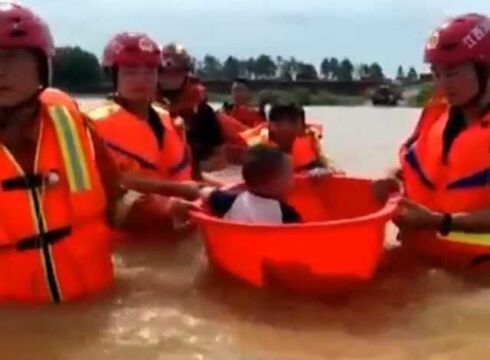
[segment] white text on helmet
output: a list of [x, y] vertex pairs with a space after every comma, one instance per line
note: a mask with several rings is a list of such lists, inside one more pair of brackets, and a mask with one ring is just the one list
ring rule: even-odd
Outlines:
[[463, 39], [464, 44], [470, 49], [474, 48], [476, 45], [490, 33], [490, 19], [487, 19], [481, 23], [471, 30], [469, 34]]

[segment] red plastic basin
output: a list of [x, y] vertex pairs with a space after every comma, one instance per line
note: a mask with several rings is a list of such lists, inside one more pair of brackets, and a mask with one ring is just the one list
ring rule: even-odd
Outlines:
[[397, 208], [399, 196], [392, 196], [386, 204], [381, 205], [373, 198], [370, 180], [335, 177], [316, 179], [301, 177], [296, 180], [294, 188], [288, 196], [288, 201], [302, 216], [305, 223], [300, 224], [277, 226], [246, 224], [226, 221], [203, 212], [195, 212], [191, 214], [202, 232], [210, 261], [233, 276], [257, 287], [265, 287], [277, 284], [293, 292], [313, 294], [333, 293], [346, 290], [371, 279], [375, 272], [382, 253], [387, 221], [391, 219]]

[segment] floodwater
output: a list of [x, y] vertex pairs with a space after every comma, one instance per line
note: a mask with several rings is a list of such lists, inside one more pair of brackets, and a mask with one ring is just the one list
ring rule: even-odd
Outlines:
[[[352, 360], [371, 359], [404, 360], [488, 359], [490, 352], [490, 291], [480, 283], [415, 264], [407, 265], [409, 258], [395, 257], [383, 265], [372, 284], [347, 297], [335, 299], [312, 300], [256, 290], [220, 277], [209, 271], [198, 235], [194, 235], [178, 244], [166, 245], [159, 241], [143, 242], [120, 246], [115, 256], [117, 282], [114, 290], [102, 297], [85, 302], [58, 306], [36, 307], [9, 307], [0, 309], [0, 354], [2, 359], [51, 360], [126, 360], [131, 359], [160, 360], [308, 360], [333, 359]], [[329, 154], [348, 173], [361, 176], [380, 176], [396, 163], [397, 145], [408, 135], [418, 116], [418, 110], [412, 109], [318, 107], [308, 110], [309, 116], [324, 123], [326, 129], [325, 144]]]

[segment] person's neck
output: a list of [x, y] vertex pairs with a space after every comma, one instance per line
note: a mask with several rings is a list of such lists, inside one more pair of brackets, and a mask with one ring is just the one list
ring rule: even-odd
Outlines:
[[173, 103], [179, 99], [181, 93], [181, 89], [180, 88], [178, 89], [162, 89], [161, 91], [161, 95], [167, 100], [172, 103]]
[[151, 103], [147, 101], [133, 101], [125, 99], [121, 100], [121, 104], [126, 110], [142, 119], [148, 119], [150, 110]]
[[40, 106], [38, 102], [33, 103], [13, 110], [8, 108], [2, 109], [0, 106], [0, 130], [19, 128], [18, 129], [24, 128], [31, 125], [35, 121], [37, 117], [39, 112]]
[[280, 149], [283, 152], [290, 154], [292, 150], [294, 142], [294, 138], [292, 141], [286, 140], [279, 140], [273, 133], [269, 131], [269, 140], [276, 144]]

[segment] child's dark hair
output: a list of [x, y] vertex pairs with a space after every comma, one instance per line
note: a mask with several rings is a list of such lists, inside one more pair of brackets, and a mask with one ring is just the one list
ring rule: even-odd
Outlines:
[[273, 105], [269, 113], [269, 122], [278, 122], [282, 121], [287, 120], [291, 121], [292, 120], [296, 121], [296, 119], [304, 123], [304, 118], [305, 116], [303, 108], [293, 103], [288, 104], [277, 104]]
[[245, 181], [248, 186], [259, 186], [266, 182], [278, 174], [281, 170], [283, 168], [286, 155], [279, 149], [270, 145], [261, 144], [251, 147], [246, 154], [242, 170], [242, 175]]

